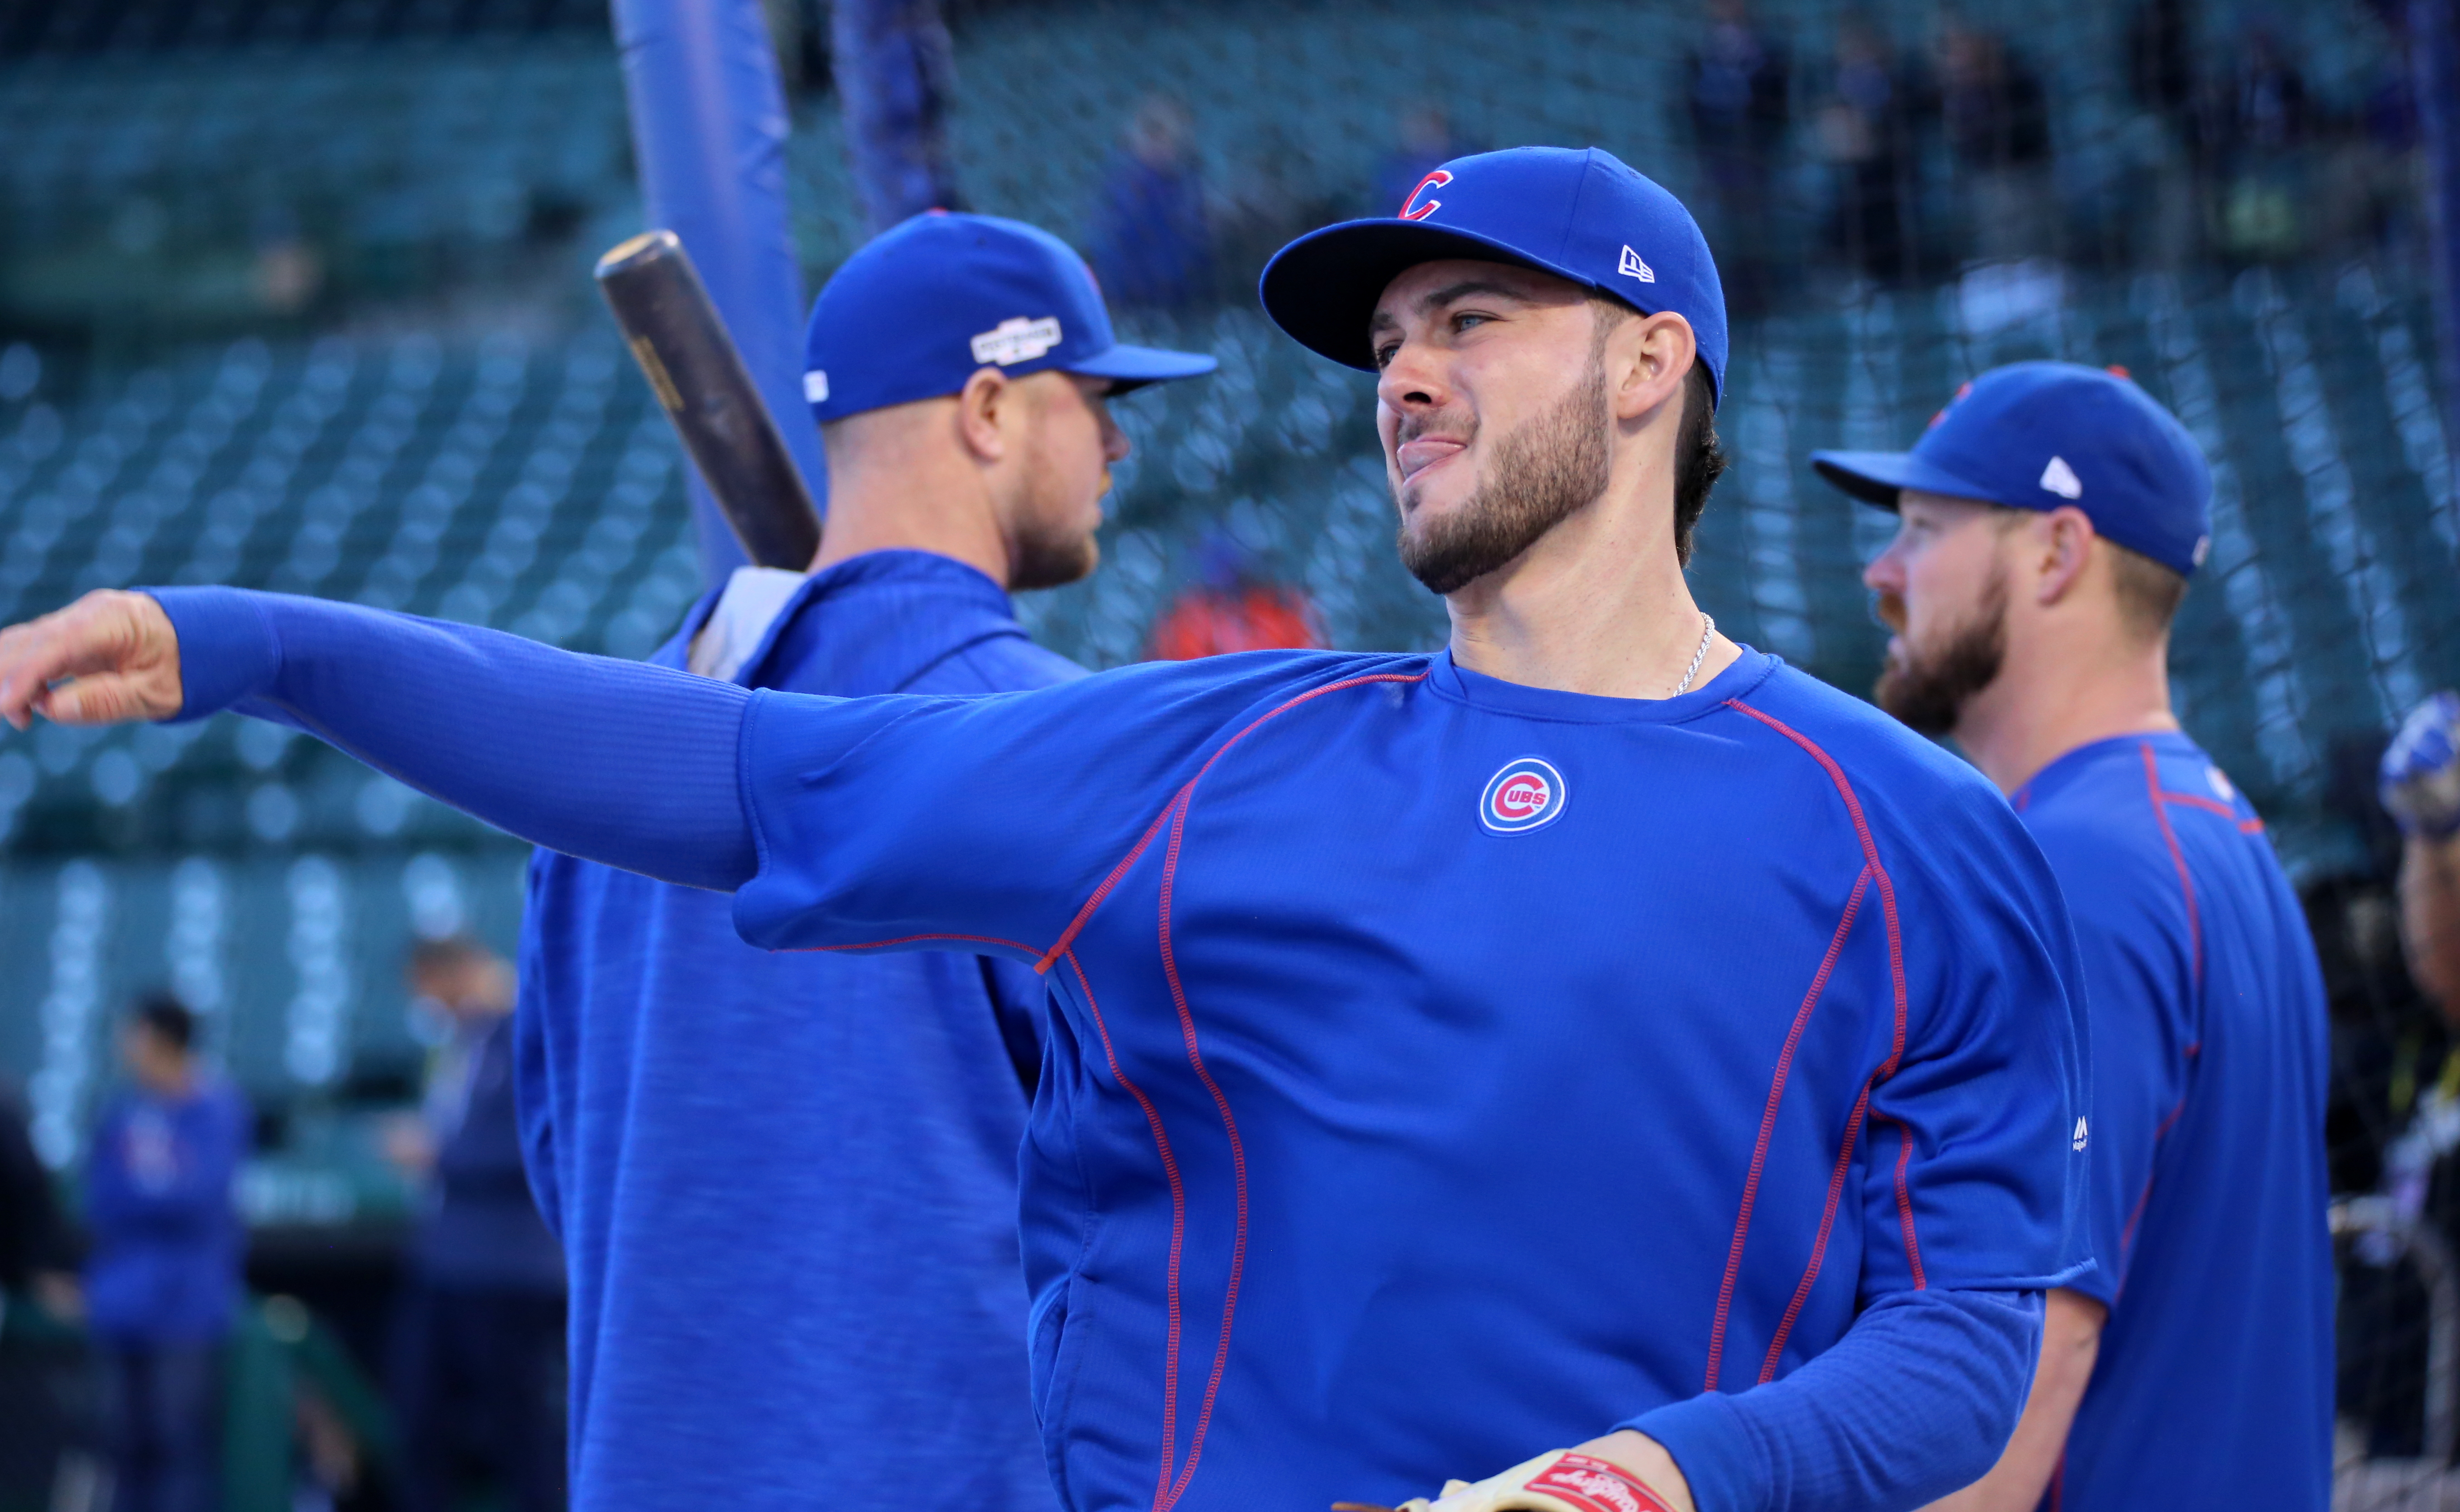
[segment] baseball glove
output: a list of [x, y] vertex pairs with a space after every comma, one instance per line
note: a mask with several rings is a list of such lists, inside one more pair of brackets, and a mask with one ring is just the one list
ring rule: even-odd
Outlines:
[[1478, 1483], [1450, 1480], [1436, 1499], [1415, 1498], [1395, 1510], [1347, 1502], [1334, 1502], [1334, 1512], [1669, 1512], [1665, 1502], [1626, 1471], [1605, 1460], [1575, 1452], [1561, 1451], [1547, 1453]]

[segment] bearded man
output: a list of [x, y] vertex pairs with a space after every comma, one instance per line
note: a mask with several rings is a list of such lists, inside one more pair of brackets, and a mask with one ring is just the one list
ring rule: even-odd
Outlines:
[[2183, 732], [2173, 711], [2166, 668], [2171, 624], [2209, 543], [2209, 469], [2184, 427], [2125, 376], [2069, 364], [2036, 361], [1994, 370], [1965, 387], [1910, 453], [1813, 453], [1813, 464], [1839, 489], [1900, 516], [1898, 536], [1864, 574], [1893, 638], [1875, 696], [1918, 732], [1951, 737], [2010, 799], [2060, 878], [2081, 949], [2089, 1008], [2091, 1103], [2072, 1140], [2091, 1153], [2089, 1219], [2096, 1267], [2050, 1293], [2039, 1372], [2022, 1425], [1992, 1474], [1946, 1503], [1962, 1512], [2031, 1512], [2050, 1486], [2068, 1512], [2156, 1506], [2188, 1512], [2264, 1502], [2322, 1511], [2330, 1494], [2333, 1337], [2323, 1117], [2327, 1029], [2320, 970], [2299, 905], [2244, 795]]
[[1205, 1512], [1398, 1501], [1458, 1473], [1505, 1472], [1446, 1495], [1452, 1506], [1827, 1512], [1911, 1508], [1985, 1472], [2019, 1417], [2046, 1290], [2082, 1272], [2069, 1206], [2082, 1096], [2074, 951], [2053, 881], [2012, 813], [1980, 777], [1866, 706], [1715, 634], [1682, 569], [1709, 481], [1728, 330], [1714, 263], [1674, 197], [1603, 152], [1528, 148], [1457, 159], [1428, 175], [1396, 215], [1325, 227], [1283, 249], [1262, 279], [1267, 313], [1311, 351], [1378, 374], [1378, 418], [1407, 562], [1449, 607], [1452, 642], [1438, 654], [1265, 652], [1121, 670], [1026, 693], [818, 699], [568, 656], [500, 635], [268, 595], [192, 588], [101, 596], [0, 637], [0, 715], [186, 718], [227, 707], [290, 721], [548, 847], [733, 895], [734, 926], [768, 948], [994, 952], [1035, 966], [1052, 989], [1023, 1172], [1031, 1371], [1046, 1452], [1066, 1507]]

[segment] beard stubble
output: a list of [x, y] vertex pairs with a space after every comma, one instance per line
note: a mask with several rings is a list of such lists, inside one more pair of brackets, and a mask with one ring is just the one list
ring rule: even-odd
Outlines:
[[1998, 568], [1984, 585], [1975, 613], [1934, 646], [1916, 651], [1898, 637], [1902, 651], [1891, 654], [1875, 687], [1874, 698], [1880, 708], [1916, 732], [1932, 736], [1946, 735], [1955, 726], [1965, 704], [1995, 682], [2004, 665], [2008, 583], [2004, 568]]
[[[1500, 438], [1491, 469], [1468, 500], [1453, 511], [1413, 523], [1408, 517], [1407, 490], [1401, 491], [1404, 518], [1395, 542], [1401, 564], [1431, 592], [1446, 596], [1516, 560], [1563, 520], [1601, 496], [1609, 479], [1611, 414], [1602, 359], [1603, 335], [1593, 345], [1587, 371], [1557, 404]], [[1404, 428], [1398, 439], [1404, 442], [1428, 427]]]

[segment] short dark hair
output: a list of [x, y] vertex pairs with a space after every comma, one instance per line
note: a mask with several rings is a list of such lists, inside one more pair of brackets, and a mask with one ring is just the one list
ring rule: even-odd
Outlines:
[[197, 1033], [197, 1016], [182, 1001], [169, 991], [158, 990], [141, 994], [131, 1009], [131, 1023], [182, 1053], [193, 1047]]
[[2113, 591], [2121, 618], [2127, 628], [2142, 641], [2151, 641], [2167, 632], [2186, 595], [2189, 582], [2182, 574], [2131, 548], [2101, 538], [2111, 552]]
[[[1705, 362], [1696, 357], [1684, 381], [1684, 407], [1675, 444], [1673, 530], [1678, 565], [1687, 566], [1693, 554], [1695, 530], [1715, 483], [1730, 463], [1715, 429], [1716, 390]], [[1602, 291], [1592, 291], [1590, 298], [1601, 334], [1622, 319], [1640, 312], [1633, 306]]]

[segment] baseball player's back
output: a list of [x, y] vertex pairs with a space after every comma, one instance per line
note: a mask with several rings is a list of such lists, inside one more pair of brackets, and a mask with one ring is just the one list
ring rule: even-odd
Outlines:
[[[533, 1182], [553, 1207], [571, 1270], [574, 1501], [593, 1508], [809, 1507], [816, 1497], [996, 1512], [1051, 1505], [1028, 1395], [1014, 1168], [1037, 1065], [1041, 986], [1027, 967], [953, 953], [865, 959], [753, 949], [734, 934], [726, 898], [541, 851], [533, 868], [519, 1026]], [[837, 695], [907, 692], [967, 694], [1046, 686], [1082, 673], [1024, 637], [1000, 588], [973, 568], [926, 552], [884, 550], [816, 574], [787, 601], [736, 675], [751, 685]], [[677, 666], [707, 607], [656, 660]], [[929, 1493], [917, 1501], [916, 1466], [930, 1465]]]
[[2332, 1290], [2322, 1127], [2326, 1060], [2325, 1007], [2315, 955], [2299, 906], [2249, 804], [2185, 735], [2158, 734], [2106, 739], [2066, 754], [2013, 796], [2059, 879], [2073, 916], [2088, 989], [2091, 1074], [2089, 1216], [2099, 1268], [2069, 1285], [2111, 1308], [2094, 1373], [2072, 1426], [2056, 1499], [2069, 1512], [2271, 1504], [2320, 1510], [2329, 1501], [2332, 1382]]

